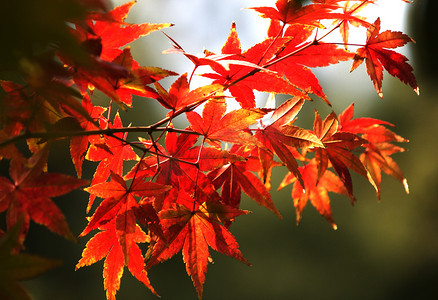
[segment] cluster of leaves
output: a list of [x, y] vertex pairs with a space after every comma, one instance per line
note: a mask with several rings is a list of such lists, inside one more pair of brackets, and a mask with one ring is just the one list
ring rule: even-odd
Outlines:
[[[312, 94], [331, 105], [311, 68], [322, 67], [351, 59], [353, 71], [365, 60], [366, 69], [377, 92], [381, 97], [383, 68], [418, 92], [418, 87], [407, 58], [393, 50], [412, 41], [406, 34], [389, 30], [381, 31], [379, 19], [369, 23], [359, 12], [368, 5], [374, 5], [378, 0], [314, 0], [305, 6], [298, 1], [277, 0], [274, 7], [255, 7], [251, 9], [270, 21], [266, 39], [243, 51], [234, 23], [219, 54], [206, 50], [203, 55], [189, 54], [172, 37], [173, 48], [166, 52], [182, 54], [195, 65], [190, 76], [152, 66], [140, 66], [131, 54], [129, 43], [154, 31], [161, 30], [173, 24], [130, 24], [125, 21], [134, 1], [106, 11], [105, 1], [77, 1], [89, 9], [79, 16], [69, 17], [65, 25], [69, 43], [75, 41], [78, 52], [74, 52], [62, 43], [47, 50], [57, 58], [49, 60], [46, 55], [20, 58], [21, 80], [1, 80], [0, 157], [9, 162], [9, 177], [0, 177], [0, 212], [6, 212], [5, 248], [0, 249], [1, 259], [14, 252], [17, 259], [31, 220], [66, 238], [75, 239], [62, 212], [50, 199], [85, 186], [90, 195], [87, 210], [88, 224], [79, 237], [93, 233], [76, 267], [80, 268], [104, 259], [104, 286], [108, 299], [115, 299], [125, 267], [156, 295], [147, 275], [148, 269], [182, 252], [187, 271], [201, 299], [208, 264], [211, 260], [210, 248], [248, 264], [229, 228], [235, 218], [249, 212], [240, 209], [242, 193], [282, 218], [271, 197], [271, 175], [275, 167], [286, 167], [288, 171], [279, 188], [292, 184], [292, 195], [298, 222], [308, 201], [336, 228], [330, 206], [329, 192], [345, 195], [354, 203], [351, 170], [367, 178], [380, 198], [381, 171], [401, 181], [408, 192], [406, 179], [391, 155], [405, 150], [395, 143], [408, 141], [390, 130], [392, 124], [372, 118], [353, 118], [353, 104], [340, 114], [333, 112], [323, 118], [316, 111], [312, 129], [305, 129], [293, 124], [300, 110]], [[133, 94], [159, 103], [169, 111], [159, 122], [135, 127], [124, 125], [114, 107], [130, 111]], [[53, 139], [70, 138], [70, 155], [78, 176], [48, 172], [47, 162]], [[256, 107], [254, 90], [268, 93], [289, 95], [290, 99], [277, 106]], [[349, 26], [364, 27], [367, 35], [363, 45], [349, 45]], [[191, 89], [192, 77], [201, 67], [210, 69], [201, 76], [211, 79], [209, 84]], [[91, 182], [81, 178], [84, 159], [96, 163], [97, 167]], [[98, 106], [93, 102], [97, 89], [109, 99], [108, 107]], [[324, 43], [325, 38], [339, 31], [343, 40], [338, 43]], [[186, 128], [174, 128], [173, 120], [185, 117], [190, 125]], [[159, 81], [172, 75], [177, 77], [167, 90]], [[18, 142], [26, 140], [27, 150], [19, 152]], [[235, 99], [240, 107], [230, 110], [230, 98]], [[11, 247], [11, 236], [16, 238], [17, 246]], [[127, 171], [128, 161], [133, 167]], [[138, 139], [132, 142], [134, 133]]]

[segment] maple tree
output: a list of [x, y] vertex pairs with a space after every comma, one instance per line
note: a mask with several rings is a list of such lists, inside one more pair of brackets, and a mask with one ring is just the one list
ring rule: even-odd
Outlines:
[[[409, 193], [407, 180], [391, 155], [405, 150], [397, 144], [407, 140], [393, 132], [391, 123], [367, 117], [354, 118], [354, 104], [339, 113], [332, 112], [324, 118], [316, 111], [312, 128], [306, 129], [293, 124], [302, 108], [312, 95], [331, 105], [312, 69], [351, 60], [353, 72], [363, 61], [376, 93], [382, 98], [383, 69], [419, 93], [416, 79], [406, 57], [394, 50], [414, 40], [402, 32], [380, 29], [380, 18], [371, 23], [360, 13], [366, 6], [375, 5], [379, 0], [314, 0], [306, 6], [295, 0], [277, 0], [272, 6], [250, 8], [271, 22], [265, 39], [245, 50], [241, 48], [237, 27], [234, 22], [219, 54], [207, 50], [201, 55], [191, 54], [165, 33], [174, 46], [165, 52], [181, 54], [194, 63], [192, 72], [181, 74], [155, 66], [141, 66], [132, 56], [128, 43], [156, 31], [163, 30], [173, 24], [130, 24], [125, 21], [135, 1], [110, 9], [104, 0], [69, 1], [80, 13], [66, 15], [60, 23], [67, 37], [50, 36], [56, 43], [47, 45], [43, 54], [23, 53], [12, 63], [0, 62], [6, 70], [18, 70], [19, 77], [14, 79], [5, 75], [1, 77], [0, 158], [9, 163], [9, 176], [0, 177], [0, 212], [5, 212], [6, 224], [0, 243], [0, 261], [7, 262], [9, 269], [1, 269], [2, 283], [14, 283], [9, 290], [2, 284], [0, 294], [8, 298], [26, 293], [15, 282], [55, 266], [57, 262], [20, 254], [31, 220], [68, 239], [75, 239], [62, 212], [51, 199], [82, 187], [89, 195], [87, 210], [88, 224], [79, 237], [92, 234], [77, 264], [76, 269], [104, 260], [103, 276], [107, 299], [115, 299], [125, 267], [153, 293], [158, 295], [148, 277], [148, 270], [180, 252], [198, 295], [202, 299], [206, 269], [211, 260], [209, 248], [248, 264], [229, 228], [237, 217], [249, 213], [240, 206], [243, 193], [281, 218], [271, 194], [271, 176], [274, 168], [285, 167], [288, 171], [278, 189], [292, 185], [291, 196], [298, 223], [308, 202], [336, 229], [330, 205], [329, 192], [344, 195], [355, 203], [351, 170], [367, 179], [380, 199], [382, 171], [400, 181]], [[143, 126], [128, 126], [116, 110], [133, 110], [133, 95], [156, 101], [168, 111], [160, 121]], [[48, 159], [52, 143], [59, 138], [70, 138], [70, 156], [77, 176], [49, 172]], [[365, 28], [364, 44], [349, 44], [349, 25]], [[82, 167], [85, 160], [98, 163], [94, 175], [90, 180], [82, 179]], [[270, 93], [270, 106], [257, 107], [254, 91]], [[195, 73], [211, 80], [208, 84], [193, 89], [192, 78]], [[14, 273], [14, 267], [21, 262], [25, 265], [38, 264], [33, 272]], [[106, 107], [95, 105], [95, 95], [100, 91], [110, 100]], [[177, 118], [185, 118], [190, 126], [176, 129], [173, 124]], [[276, 106], [275, 94], [288, 94], [291, 98]], [[326, 37], [340, 33], [340, 42], [325, 42]], [[163, 86], [162, 79], [175, 76], [169, 88]], [[237, 100], [238, 108], [230, 108], [230, 98]], [[200, 74], [200, 67], [210, 69]]]

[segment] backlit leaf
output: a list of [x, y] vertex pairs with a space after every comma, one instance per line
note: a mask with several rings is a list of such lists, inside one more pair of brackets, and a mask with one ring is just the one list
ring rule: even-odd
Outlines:
[[407, 58], [401, 54], [386, 48], [395, 48], [400, 47], [408, 43], [414, 41], [408, 36], [400, 32], [388, 31], [388, 30], [380, 33], [380, 19], [378, 18], [368, 30], [367, 35], [367, 40], [365, 46], [357, 49], [351, 71], [355, 69], [365, 60], [367, 72], [371, 79], [376, 90], [380, 97], [383, 97], [382, 87], [383, 73], [383, 68], [387, 70], [392, 76], [396, 77], [402, 82], [411, 86], [418, 95], [419, 93], [419, 89], [415, 78], [412, 72], [413, 68], [407, 63]]

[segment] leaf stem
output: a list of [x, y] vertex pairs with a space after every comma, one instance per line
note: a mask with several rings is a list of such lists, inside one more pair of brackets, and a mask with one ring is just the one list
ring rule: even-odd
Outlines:
[[194, 197], [193, 195], [194, 201], [192, 211], [193, 214], [195, 211], [196, 205], [195, 207], [196, 202], [197, 190], [197, 185], [199, 173], [200, 172], [199, 163], [202, 151], [204, 147], [205, 139], [206, 141], [206, 136], [203, 136], [203, 138], [198, 154], [197, 158], [196, 163], [195, 162], [197, 168], [196, 171], [195, 181], [194, 192]]

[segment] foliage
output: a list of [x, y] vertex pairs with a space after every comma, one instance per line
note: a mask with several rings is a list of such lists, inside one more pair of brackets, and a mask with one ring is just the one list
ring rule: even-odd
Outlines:
[[[173, 24], [129, 24], [124, 21], [135, 2], [129, 2], [109, 11], [104, 0], [71, 1], [67, 3], [76, 9], [55, 20], [65, 35], [43, 34], [45, 28], [39, 28], [26, 51], [15, 51], [21, 47], [12, 41], [12, 61], [2, 60], [0, 157], [9, 163], [9, 177], [0, 177], [0, 212], [5, 212], [7, 228], [0, 243], [0, 261], [11, 269], [1, 269], [2, 282], [13, 282], [15, 290], [5, 291], [18, 298], [23, 291], [15, 282], [55, 266], [56, 262], [19, 254], [32, 220], [69, 239], [75, 239], [62, 212], [51, 199], [82, 187], [90, 194], [87, 210], [88, 224], [79, 237], [92, 234], [75, 269], [104, 260], [104, 286], [108, 299], [115, 299], [125, 267], [156, 295], [147, 273], [150, 268], [182, 252], [187, 271], [201, 299], [208, 264], [212, 261], [209, 248], [248, 264], [229, 229], [235, 218], [248, 213], [240, 207], [242, 193], [282, 218], [270, 194], [273, 168], [285, 167], [289, 171], [278, 188], [292, 185], [292, 198], [298, 224], [308, 201], [336, 229], [330, 206], [329, 192], [344, 195], [355, 203], [351, 171], [367, 178], [380, 198], [382, 171], [400, 181], [408, 192], [407, 180], [391, 155], [405, 150], [395, 143], [408, 141], [391, 131], [392, 124], [372, 118], [353, 118], [353, 104], [339, 114], [333, 112], [323, 118], [315, 111], [313, 128], [305, 129], [293, 124], [311, 94], [331, 105], [311, 68], [323, 67], [351, 60], [353, 71], [363, 62], [379, 97], [383, 97], [382, 88], [383, 68], [419, 93], [418, 87], [407, 58], [394, 50], [413, 40], [404, 33], [380, 29], [380, 18], [370, 23], [359, 13], [365, 6], [377, 4], [378, 0], [328, 1], [315, 0], [305, 6], [298, 1], [277, 0], [273, 7], [250, 8], [270, 21], [266, 39], [243, 51], [234, 23], [219, 54], [206, 50], [202, 56], [188, 53], [172, 38], [173, 48], [165, 52], [182, 54], [194, 64], [191, 73], [180, 74], [154, 66], [140, 66], [131, 54], [129, 43], [154, 31], [163, 30]], [[126, 126], [115, 109], [133, 110], [133, 95], [156, 101], [169, 111], [160, 121], [142, 126]], [[77, 176], [49, 172], [48, 158], [53, 140], [70, 138], [70, 155]], [[366, 29], [364, 44], [349, 44], [350, 25]], [[96, 171], [90, 181], [81, 179], [84, 160], [96, 162]], [[209, 84], [193, 89], [192, 79], [202, 66], [210, 71], [199, 74], [211, 80]], [[260, 108], [256, 105], [254, 91], [270, 92], [269, 105]], [[94, 99], [100, 91], [110, 100], [106, 107], [96, 105]], [[173, 120], [184, 117], [191, 124], [186, 128], [174, 128]], [[290, 99], [275, 106], [275, 94], [289, 94]], [[324, 41], [337, 32], [342, 40], [335, 44]], [[162, 79], [176, 76], [169, 88], [163, 87]], [[26, 268], [20, 272], [13, 270], [19, 262]], [[231, 98], [238, 102], [238, 108], [231, 108]], [[33, 272], [31, 264], [39, 264]]]

